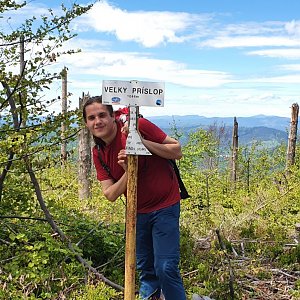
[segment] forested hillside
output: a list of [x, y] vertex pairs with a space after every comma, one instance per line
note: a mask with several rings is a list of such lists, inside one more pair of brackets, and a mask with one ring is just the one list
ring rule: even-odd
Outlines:
[[[271, 149], [283, 143], [287, 142], [290, 119], [286, 118], [273, 116], [251, 116], [253, 117], [246, 117], [236, 118], [239, 126], [239, 139], [240, 145], [250, 145], [254, 143], [259, 143], [264, 146]], [[233, 124], [233, 118], [208, 118], [194, 115], [192, 116], [171, 116], [149, 117], [150, 120], [170, 134], [176, 126], [180, 132], [180, 141], [184, 144], [187, 142], [189, 134], [200, 129], [212, 130], [215, 127], [221, 127], [225, 129], [223, 135], [227, 136], [224, 142], [226, 147], [231, 143]]]
[[[82, 127], [81, 111], [73, 110], [60, 114], [51, 111], [50, 104], [61, 99], [51, 99], [47, 94], [53, 81], [63, 79], [66, 71], [54, 71], [56, 58], [65, 55], [70, 55], [78, 50], [67, 50], [62, 46], [74, 36], [69, 26], [71, 21], [89, 10], [91, 6], [84, 7], [74, 4], [68, 9], [63, 6], [60, 12], [49, 11], [49, 15], [39, 18], [29, 19], [19, 28], [8, 33], [0, 31], [1, 46], [0, 51], [0, 213], [0, 299], [29, 299], [120, 300], [124, 298], [125, 216], [126, 201], [123, 196], [113, 203], [105, 199], [93, 168], [89, 173], [90, 196], [82, 199], [78, 196], [83, 182], [78, 180], [80, 164], [78, 160], [78, 134]], [[285, 135], [280, 136], [282, 142], [275, 143], [270, 147], [259, 142], [257, 137], [265, 128], [240, 130], [240, 140], [248, 134], [253, 143], [243, 142], [237, 150], [236, 179], [231, 177], [231, 131], [219, 124], [202, 128], [199, 122], [186, 134], [182, 149], [183, 157], [178, 163], [184, 181], [191, 197], [181, 201], [181, 257], [180, 268], [188, 300], [195, 293], [214, 299], [300, 299], [300, 236], [300, 149], [298, 144], [294, 163], [287, 164]], [[0, 13], [27, 5], [7, 0], [0, 3]], [[169, 134], [180, 139], [183, 135], [184, 127], [176, 121], [171, 127]], [[60, 154], [62, 142], [67, 142], [69, 150], [66, 157]], [[277, 128], [267, 133], [270, 142], [278, 133]], [[20, 51], [24, 45], [25, 51]]]

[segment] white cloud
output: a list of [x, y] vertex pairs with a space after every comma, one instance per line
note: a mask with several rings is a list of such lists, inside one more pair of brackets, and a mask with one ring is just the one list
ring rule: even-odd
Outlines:
[[135, 53], [123, 52], [110, 52], [106, 51], [89, 52], [83, 51], [83, 52], [70, 56], [63, 57], [63, 63], [67, 65], [71, 68], [76, 69], [75, 73], [95, 75], [101, 78], [106, 77], [128, 79], [163, 81], [189, 87], [216, 87], [232, 81], [230, 74], [225, 72], [196, 69], [189, 69], [185, 64], [170, 60], [155, 59], [148, 55]]
[[283, 70], [292, 71], [300, 71], [300, 64], [286, 64], [284, 65], [279, 65], [278, 67]]
[[271, 77], [257, 78], [255, 79], [245, 80], [245, 82], [265, 83], [269, 83], [288, 84], [299, 84], [300, 80], [300, 74], [296, 74], [294, 75], [279, 76]]
[[255, 47], [276, 46], [283, 46], [287, 47], [300, 46], [300, 40], [296, 38], [292, 38], [283, 36], [236, 36], [238, 37], [232, 36], [220, 36], [213, 39], [210, 39], [200, 43], [199, 45], [201, 46], [217, 48], [222, 48], [245, 47]]
[[300, 32], [300, 21], [293, 21], [288, 22], [270, 21], [261, 23], [255, 22], [247, 22], [236, 24], [228, 24], [223, 27], [215, 28], [211, 35], [213, 37], [199, 43], [200, 47], [224, 48], [245, 47], [293, 47], [300, 46], [300, 42], [299, 38]]
[[300, 21], [293, 20], [293, 21], [286, 23], [285, 28], [288, 33], [288, 34], [295, 35], [299, 37], [300, 35]]
[[209, 17], [180, 12], [156, 11], [137, 11], [129, 12], [113, 6], [106, 1], [101, 1], [96, 3], [90, 11], [81, 20], [82, 23], [98, 32], [106, 32], [111, 34], [115, 34], [118, 39], [122, 41], [134, 41], [141, 44], [146, 47], [154, 47], [167, 42], [177, 43], [185, 41], [189, 37], [183, 33], [192, 26], [196, 20], [200, 23]]
[[246, 53], [249, 55], [256, 55], [261, 56], [278, 58], [295, 59], [300, 59], [300, 48], [289, 48], [291, 49], [286, 48], [283, 48], [279, 49], [267, 49], [252, 51]]
[[215, 94], [204, 97], [195, 97], [193, 101], [185, 102], [183, 94], [179, 93], [178, 98], [181, 98], [181, 101], [174, 101], [169, 99], [165, 99], [165, 107], [154, 109], [150, 107], [142, 107], [140, 111], [145, 117], [150, 116], [173, 115], [202, 115], [208, 117], [239, 117], [252, 116], [261, 114], [268, 115], [273, 115], [286, 117], [290, 117], [290, 109], [294, 98], [290, 95], [281, 96], [274, 93], [266, 92], [259, 93], [254, 90], [249, 90], [245, 91], [241, 90], [232, 91], [228, 90], [223, 90], [222, 95]]

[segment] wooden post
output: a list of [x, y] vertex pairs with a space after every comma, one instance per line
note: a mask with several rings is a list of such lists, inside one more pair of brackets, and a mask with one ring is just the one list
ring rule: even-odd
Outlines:
[[136, 258], [136, 224], [137, 202], [137, 183], [138, 161], [138, 156], [134, 155], [128, 155], [128, 171], [127, 194], [126, 221], [126, 236], [125, 259], [125, 285], [124, 300], [135, 300], [135, 280]]
[[[89, 131], [83, 124], [83, 128], [79, 131], [78, 152], [78, 187], [79, 199], [86, 199], [91, 197], [91, 185], [90, 181], [91, 165], [91, 136]], [[89, 95], [84, 95], [84, 92], [81, 99], [79, 97], [79, 107], [81, 111], [83, 104], [89, 97]]]
[[232, 139], [232, 149], [231, 168], [231, 181], [235, 183], [237, 179], [237, 166], [238, 148], [238, 123], [236, 117], [234, 117], [234, 123]]
[[[62, 79], [62, 114], [63, 118], [66, 114], [67, 112], [67, 69], [65, 66], [61, 73]], [[62, 121], [61, 124], [61, 158], [62, 166], [63, 168], [67, 160], [67, 149], [66, 151], [67, 144], [65, 138], [66, 125], [64, 121]]]
[[296, 146], [297, 132], [298, 119], [299, 109], [299, 105], [296, 103], [295, 102], [292, 106], [291, 118], [289, 135], [288, 142], [287, 154], [286, 165], [286, 169], [287, 169], [293, 165], [294, 165], [295, 159]]

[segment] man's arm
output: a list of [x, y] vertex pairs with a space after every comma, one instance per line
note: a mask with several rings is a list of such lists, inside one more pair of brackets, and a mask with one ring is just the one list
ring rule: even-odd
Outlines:
[[147, 140], [141, 137], [142, 142], [147, 149], [152, 153], [157, 155], [163, 158], [170, 159], [179, 159], [182, 157], [181, 146], [179, 142], [173, 138], [166, 136], [166, 137], [162, 143], [158, 143]]
[[114, 183], [112, 179], [101, 181], [101, 184], [103, 193], [108, 200], [112, 202], [113, 202], [126, 191], [127, 185], [127, 173], [124, 173], [122, 177], [116, 182]]
[[125, 172], [119, 180], [115, 182], [114, 181], [110, 179], [102, 181], [101, 182], [102, 190], [105, 196], [109, 201], [113, 202], [121, 195], [126, 191], [127, 187], [127, 177], [128, 179], [127, 172], [127, 158], [125, 152], [125, 150], [121, 150], [119, 154], [118, 155], [118, 164], [123, 168]]

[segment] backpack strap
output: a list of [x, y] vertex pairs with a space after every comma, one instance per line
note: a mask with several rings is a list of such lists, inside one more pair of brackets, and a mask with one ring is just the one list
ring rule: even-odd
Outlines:
[[190, 198], [190, 196], [187, 191], [185, 186], [181, 178], [179, 169], [177, 165], [175, 160], [171, 159], [169, 159], [169, 161], [173, 168], [177, 178], [180, 190], [180, 193], [181, 199], [185, 199]]
[[108, 165], [103, 161], [101, 154], [101, 146], [98, 144], [96, 144], [98, 156], [100, 163], [103, 168], [107, 173], [109, 176], [110, 177], [115, 181], [116, 181], [114, 177], [112, 175], [110, 171], [110, 169]]

